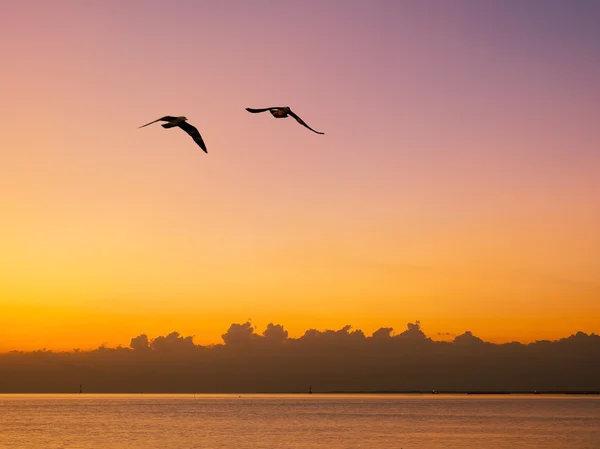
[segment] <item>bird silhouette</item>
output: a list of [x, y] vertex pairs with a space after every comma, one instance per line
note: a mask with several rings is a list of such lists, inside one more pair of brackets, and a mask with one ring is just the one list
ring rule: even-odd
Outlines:
[[314, 132], [318, 134], [325, 134], [322, 132], [320, 132], [313, 129], [308, 125], [297, 115], [287, 106], [283, 107], [272, 107], [255, 109], [251, 108], [246, 108], [247, 111], [251, 113], [259, 113], [263, 112], [268, 111], [276, 118], [285, 118], [289, 116], [293, 117], [297, 122]]
[[139, 127], [140, 128], [144, 127], [159, 121], [166, 121], [167, 123], [160, 125], [165, 128], [179, 127], [189, 135], [191, 136], [193, 140], [197, 143], [204, 152], [207, 153], [207, 149], [205, 144], [197, 128], [187, 122], [187, 118], [184, 116], [180, 116], [176, 117], [172, 116], [165, 116], [158, 119], [148, 123]]

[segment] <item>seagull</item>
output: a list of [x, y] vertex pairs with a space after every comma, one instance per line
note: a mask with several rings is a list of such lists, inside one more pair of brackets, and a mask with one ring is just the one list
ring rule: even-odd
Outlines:
[[268, 111], [276, 118], [285, 118], [291, 116], [299, 123], [314, 132], [318, 134], [324, 134], [323, 132], [319, 132], [313, 129], [309, 126], [287, 106], [283, 107], [274, 107], [264, 108], [258, 109], [246, 108], [247, 111], [251, 113], [259, 113], [263, 112]]
[[198, 130], [192, 125], [186, 122], [187, 118], [184, 116], [180, 116], [176, 117], [172, 116], [165, 116], [146, 124], [139, 127], [140, 128], [144, 127], [156, 122], [161, 121], [165, 121], [169, 122], [161, 125], [164, 129], [165, 128], [179, 127], [192, 137], [192, 138], [200, 147], [207, 154], [207, 149], [205, 144]]

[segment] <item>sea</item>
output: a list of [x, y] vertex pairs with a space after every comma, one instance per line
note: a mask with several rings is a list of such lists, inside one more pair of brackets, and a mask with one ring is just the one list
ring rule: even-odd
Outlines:
[[133, 394], [129, 395], [77, 394], [38, 395], [32, 394], [7, 395], [0, 395], [0, 448], [142, 448], [147, 449], [208, 448], [400, 448], [545, 448], [579, 448], [600, 449], [600, 396], [492, 395], [370, 395], [364, 394], [242, 395], [204, 395], [196, 394], [174, 395]]

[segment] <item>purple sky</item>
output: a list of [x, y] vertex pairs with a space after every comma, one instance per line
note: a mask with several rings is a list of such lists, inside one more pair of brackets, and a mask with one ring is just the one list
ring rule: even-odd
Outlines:
[[[116, 343], [137, 331], [160, 334], [173, 329], [201, 336], [199, 342], [215, 341], [228, 323], [251, 316], [261, 325], [273, 320], [287, 323], [293, 335], [310, 326], [340, 326], [349, 322], [370, 331], [391, 316], [400, 323], [419, 318], [433, 332], [460, 332], [467, 326], [486, 339], [554, 337], [579, 329], [597, 332], [600, 255], [600, 2], [591, 1], [243, 1], [25, 1], [0, 3], [0, 124], [0, 248], [0, 266], [7, 281], [0, 285], [0, 305], [7, 311], [0, 320], [16, 347], [63, 346], [75, 339], [92, 345], [108, 333]], [[164, 115], [186, 115], [202, 134], [210, 153], [201, 153], [185, 133], [153, 126], [138, 130], [137, 126]], [[316, 135], [293, 121], [246, 113], [243, 108], [288, 105], [323, 136]], [[79, 325], [72, 309], [88, 315], [90, 326]]]

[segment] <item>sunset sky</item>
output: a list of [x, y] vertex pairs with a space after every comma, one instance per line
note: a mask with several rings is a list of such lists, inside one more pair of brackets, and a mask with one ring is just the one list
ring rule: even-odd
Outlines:
[[[385, 325], [402, 332], [407, 322], [419, 319], [426, 334], [471, 332], [491, 342], [555, 339], [577, 332], [600, 332], [600, 1], [383, 1], [317, 0], [301, 1], [0, 1], [0, 350], [49, 348], [59, 350], [125, 344], [136, 334], [163, 335], [175, 330], [203, 344], [218, 343], [231, 323], [251, 320], [261, 332], [269, 322], [283, 324], [293, 337], [310, 328], [339, 328], [349, 323], [368, 334]], [[185, 115], [201, 132], [209, 151], [205, 155], [183, 131], [139, 126], [164, 115]], [[323, 136], [312, 133], [291, 119], [277, 120], [267, 114], [248, 114], [245, 107], [288, 105]]]

